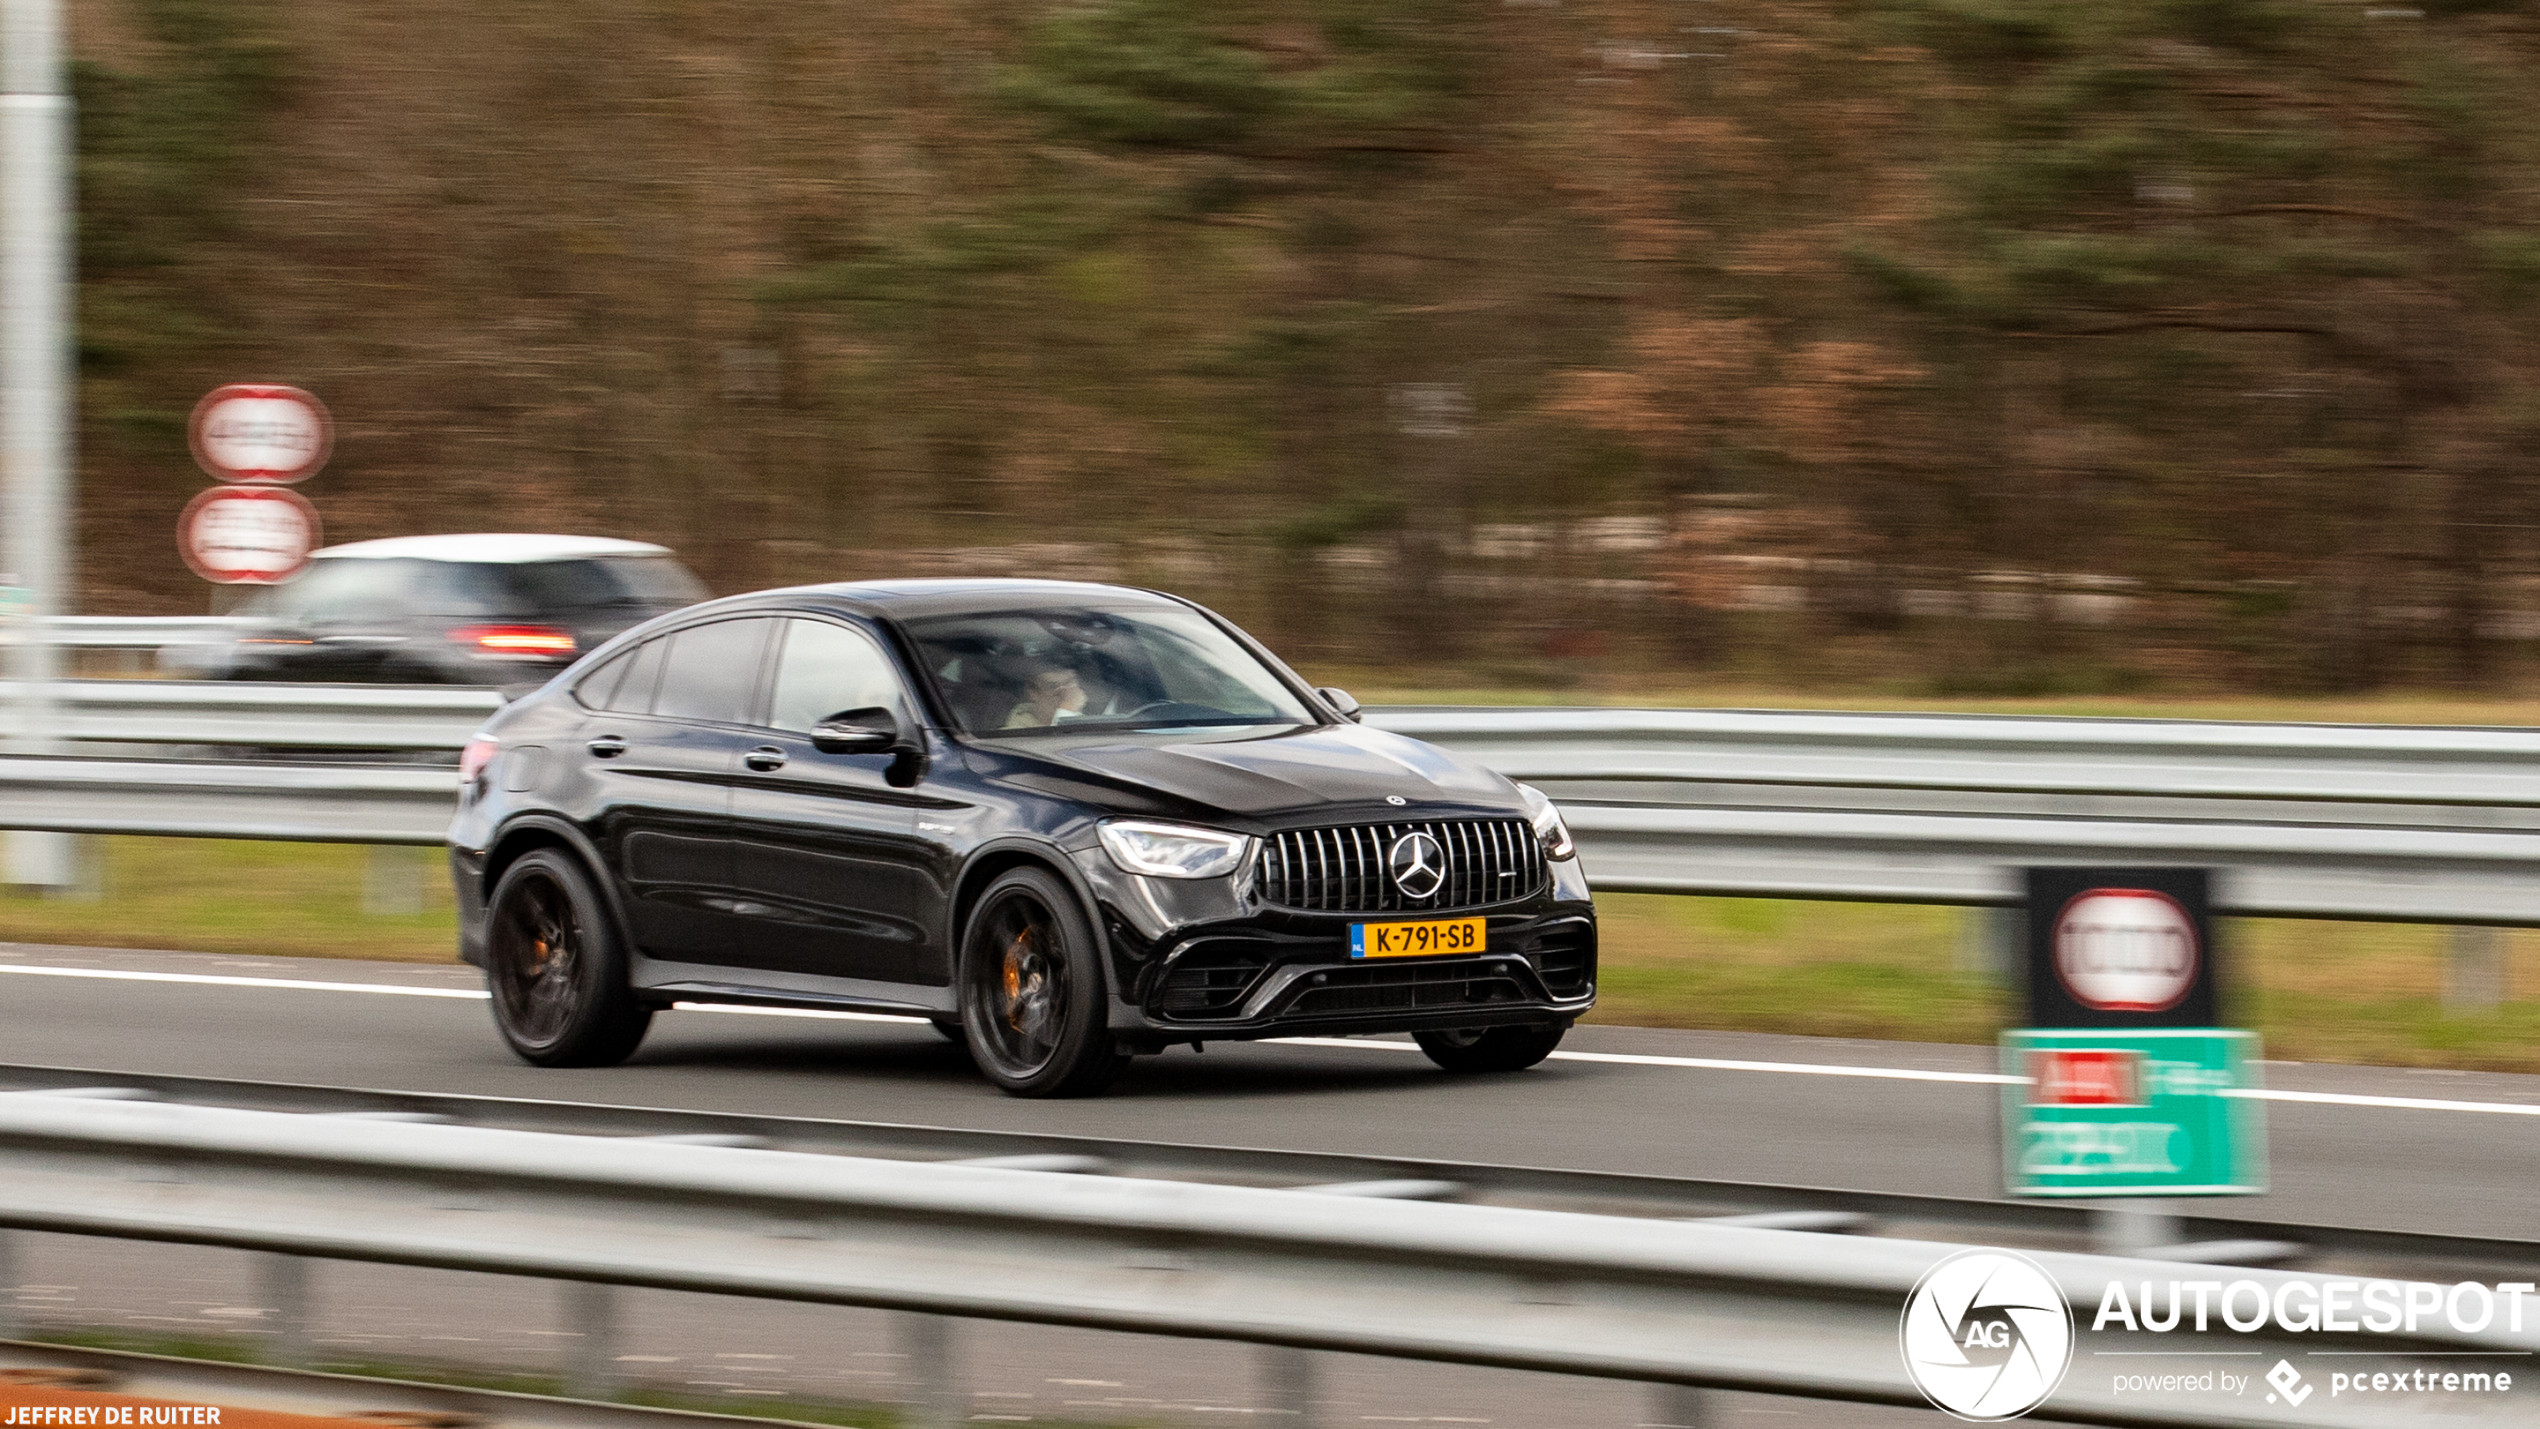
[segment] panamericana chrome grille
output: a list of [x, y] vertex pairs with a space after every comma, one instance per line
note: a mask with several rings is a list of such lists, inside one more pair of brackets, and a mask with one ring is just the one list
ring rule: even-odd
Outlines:
[[[1266, 840], [1258, 864], [1259, 887], [1265, 903], [1303, 911], [1364, 913], [1437, 912], [1490, 905], [1534, 895], [1544, 884], [1547, 874], [1541, 843], [1523, 818], [1413, 821], [1286, 831]], [[1387, 856], [1398, 840], [1417, 831], [1435, 838], [1444, 856], [1444, 881], [1430, 898], [1407, 897], [1388, 872]]]

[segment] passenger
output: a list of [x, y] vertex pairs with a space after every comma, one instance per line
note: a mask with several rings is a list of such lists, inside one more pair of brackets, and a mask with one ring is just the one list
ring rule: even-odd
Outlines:
[[1088, 698], [1087, 691], [1074, 668], [1052, 662], [1039, 661], [1030, 666], [1024, 682], [1024, 697], [1009, 713], [1003, 727], [1008, 729], [1044, 727], [1084, 715]]

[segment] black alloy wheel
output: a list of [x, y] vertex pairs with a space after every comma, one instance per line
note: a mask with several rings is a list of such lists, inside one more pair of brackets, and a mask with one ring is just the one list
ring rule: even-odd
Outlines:
[[1511, 1072], [1532, 1067], [1551, 1055], [1566, 1034], [1566, 1024], [1547, 1025], [1457, 1029], [1414, 1033], [1414, 1040], [1433, 1063], [1450, 1072], [1465, 1073]]
[[653, 1012], [629, 990], [623, 953], [591, 880], [577, 859], [559, 848], [531, 850], [505, 870], [490, 901], [487, 977], [497, 1029], [514, 1054], [535, 1065], [554, 1067], [615, 1065], [631, 1054], [645, 1035]]
[[998, 877], [976, 903], [963, 938], [959, 994], [966, 1042], [978, 1067], [1005, 1092], [1027, 1098], [1097, 1095], [1112, 1083], [1128, 1059], [1104, 1025], [1106, 990], [1092, 928], [1071, 890], [1046, 871], [1021, 867]]

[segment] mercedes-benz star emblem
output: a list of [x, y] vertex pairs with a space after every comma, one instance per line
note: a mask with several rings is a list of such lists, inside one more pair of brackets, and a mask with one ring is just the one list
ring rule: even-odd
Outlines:
[[1416, 900], [1429, 898], [1438, 892], [1445, 878], [1443, 849], [1435, 838], [1425, 832], [1411, 832], [1393, 841], [1387, 855], [1387, 867], [1398, 888], [1408, 897]]

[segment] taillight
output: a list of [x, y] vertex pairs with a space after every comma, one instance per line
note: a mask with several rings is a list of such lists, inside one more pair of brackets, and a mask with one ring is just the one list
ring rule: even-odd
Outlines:
[[543, 655], [570, 655], [577, 650], [576, 640], [569, 631], [553, 627], [529, 625], [490, 625], [457, 628], [449, 632], [451, 640], [489, 653]]
[[495, 738], [480, 735], [472, 739], [464, 748], [461, 754], [459, 766], [462, 784], [473, 784], [478, 780], [498, 752], [499, 744]]

